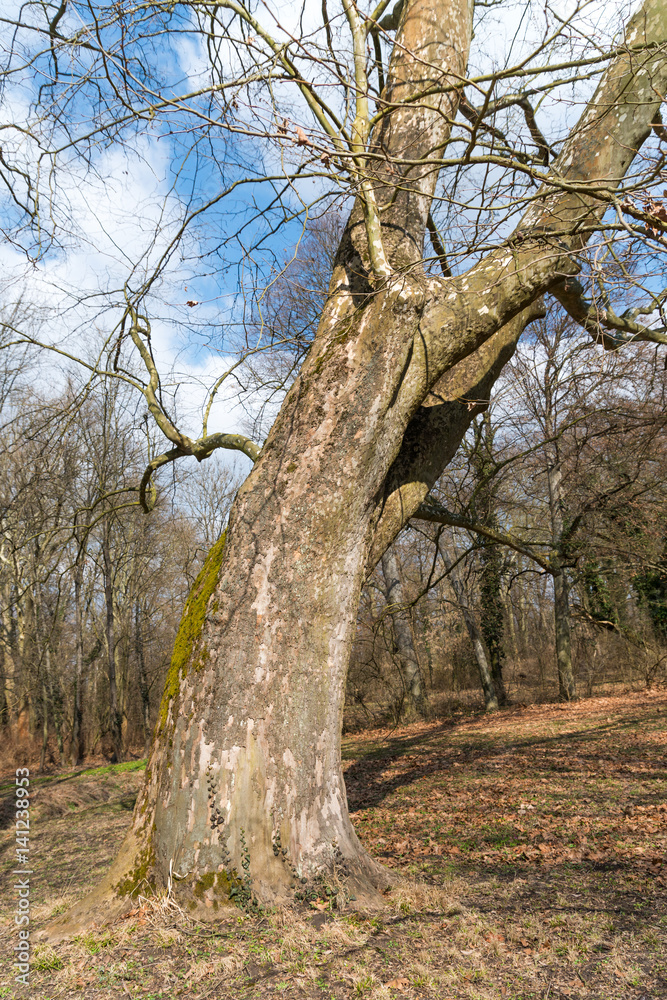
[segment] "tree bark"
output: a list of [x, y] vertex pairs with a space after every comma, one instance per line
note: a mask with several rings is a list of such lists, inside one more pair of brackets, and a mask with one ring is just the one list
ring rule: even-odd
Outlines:
[[416, 652], [411, 624], [407, 612], [407, 604], [397, 559], [394, 550], [390, 547], [384, 554], [381, 561], [385, 585], [385, 593], [388, 606], [396, 609], [392, 614], [393, 627], [404, 696], [408, 702], [408, 715], [416, 713], [424, 717], [427, 706], [420, 666]]
[[[503, 641], [504, 635], [504, 617], [501, 593], [502, 585], [502, 562], [499, 547], [483, 535], [478, 535], [479, 555], [481, 565], [480, 582], [481, 631], [485, 642], [494, 685], [499, 705], [506, 706], [507, 698], [502, 671], [504, 655]], [[492, 530], [498, 530], [496, 483], [494, 476], [496, 466], [493, 452], [494, 440], [494, 429], [487, 409], [476, 426], [475, 442], [470, 462], [476, 479], [471, 511], [473, 520]]]
[[[567, 546], [565, 534], [564, 503], [562, 485], [562, 468], [558, 444], [556, 440], [551, 447], [552, 454], [547, 474], [549, 505], [554, 551], [556, 555], [551, 561], [556, 570], [553, 574], [556, 658], [559, 686], [559, 698], [563, 701], [571, 701], [577, 697], [572, 659], [569, 608], [569, 591], [565, 570], [563, 566]], [[555, 427], [548, 404], [546, 419], [546, 427], [548, 435], [555, 436]]]
[[575, 700], [577, 696], [571, 650], [571, 636], [569, 606], [569, 588], [564, 570], [553, 576], [555, 635], [560, 700], [565, 701]]
[[135, 604], [135, 652], [137, 661], [139, 686], [142, 706], [142, 721], [144, 737], [144, 753], [148, 754], [151, 736], [149, 687], [145, 664], [144, 649], [144, 643], [141, 605], [138, 600]]
[[16, 737], [15, 731], [18, 712], [17, 667], [13, 639], [15, 627], [11, 611], [11, 593], [9, 585], [3, 586], [0, 598], [2, 602], [0, 627], [1, 629], [0, 640], [2, 644], [4, 699], [4, 720], [10, 733]]
[[515, 613], [510, 589], [506, 588], [504, 596], [505, 609], [508, 626], [508, 631], [511, 655], [514, 666], [518, 666], [519, 660], [519, 651], [516, 632], [516, 628], [514, 615]]
[[482, 570], [480, 583], [481, 621], [481, 630], [487, 648], [491, 672], [499, 706], [506, 706], [508, 701], [503, 676], [503, 666], [504, 654], [503, 643], [504, 625], [503, 604], [501, 594], [502, 583], [498, 545], [486, 544], [481, 548]]

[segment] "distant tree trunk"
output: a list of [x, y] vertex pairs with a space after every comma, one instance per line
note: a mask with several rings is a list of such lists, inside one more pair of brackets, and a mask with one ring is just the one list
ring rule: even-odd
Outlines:
[[514, 609], [511, 594], [509, 588], [505, 590], [504, 603], [505, 601], [505, 610], [508, 627], [508, 634], [510, 647], [510, 651], [513, 663], [517, 665], [519, 661], [519, 655], [514, 614]]
[[[554, 549], [558, 552], [556, 571], [553, 576], [556, 655], [559, 685], [559, 698], [563, 701], [570, 701], [577, 698], [572, 659], [569, 608], [569, 589], [562, 563], [564, 554], [565, 532], [563, 509], [562, 472], [557, 444], [553, 445], [553, 459], [547, 471], [549, 502]], [[547, 432], [555, 436], [555, 428], [547, 414]]]
[[83, 758], [82, 707], [83, 651], [83, 627], [81, 603], [81, 592], [83, 573], [83, 559], [79, 558], [76, 564], [74, 578], [74, 592], [76, 663], [76, 668], [74, 688], [73, 722], [70, 761], [73, 767], [79, 764]]
[[4, 648], [0, 645], [0, 724], [5, 728], [8, 724], [9, 714], [6, 693], [6, 685], [4, 668], [5, 660], [5, 655]]
[[570, 701], [576, 699], [576, 687], [574, 678], [571, 648], [571, 636], [569, 606], [569, 588], [565, 572], [563, 571], [553, 577], [556, 654], [559, 680], [559, 696], [562, 701]]
[[41, 690], [42, 702], [42, 741], [39, 766], [37, 771], [42, 772], [45, 766], [46, 753], [48, 742], [48, 698], [45, 680], [42, 676]]
[[50, 701], [52, 708], [52, 714], [56, 738], [56, 742], [61, 763], [63, 759], [64, 749], [62, 717], [62, 700], [60, 687], [51, 670], [51, 650], [47, 644], [46, 655], [46, 676]]
[[408, 714], [415, 712], [423, 717], [426, 711], [426, 701], [420, 667], [415, 648], [413, 634], [407, 612], [405, 595], [397, 559], [392, 546], [383, 555], [381, 562], [385, 585], [387, 605], [396, 607], [396, 612], [392, 613], [393, 628], [403, 688], [408, 702]]
[[518, 633], [518, 644], [521, 656], [526, 657], [528, 649], [527, 632], [527, 618], [526, 597], [523, 585], [519, 584], [517, 599], [518, 609], [517, 619]]
[[499, 707], [499, 702], [481, 631], [470, 609], [465, 589], [455, 570], [452, 569], [452, 562], [441, 547], [442, 557], [448, 573], [448, 578], [463, 616], [467, 631], [472, 642], [479, 671], [486, 711], [496, 711]]
[[9, 586], [3, 587], [0, 599], [2, 603], [0, 627], [0, 641], [2, 645], [3, 685], [3, 699], [4, 705], [3, 722], [14, 736], [18, 712], [18, 695], [16, 687], [16, 663], [14, 651], [12, 647], [13, 643], [14, 623], [11, 612], [11, 595]]
[[142, 704], [142, 717], [144, 740], [144, 753], [148, 754], [151, 736], [150, 715], [149, 688], [145, 666], [142, 618], [142, 610], [139, 600], [135, 605], [135, 650], [138, 667], [138, 676], [140, 693]]
[[491, 544], [484, 544], [481, 550], [482, 570], [480, 582], [481, 629], [488, 652], [490, 669], [499, 705], [504, 706], [508, 702], [503, 676], [503, 668], [504, 650], [503, 646], [504, 628], [503, 602], [501, 593], [502, 577], [499, 546]]
[[48, 680], [47, 676], [50, 663], [50, 657], [48, 643], [44, 641], [42, 630], [43, 626], [40, 585], [36, 578], [35, 567], [33, 563], [34, 592], [32, 602], [34, 633], [34, 647], [36, 655], [37, 673], [41, 696], [42, 720], [42, 741], [39, 766], [39, 772], [44, 771], [49, 731], [49, 707]]
[[44, 645], [43, 665], [44, 679], [56, 737], [56, 742], [60, 759], [62, 761], [64, 747], [63, 745], [61, 701], [59, 692], [55, 684], [51, 668], [51, 649], [48, 638]]
[[116, 676], [116, 657], [115, 620], [113, 594], [112, 573], [108, 524], [105, 525], [102, 544], [106, 617], [106, 635], [109, 693], [109, 704], [111, 729], [115, 759], [120, 762], [123, 758], [122, 735], [122, 722], [118, 702], [118, 696]]
[[[477, 536], [481, 564], [480, 587], [480, 626], [488, 654], [488, 660], [499, 705], [506, 705], [507, 699], [502, 672], [504, 653], [503, 643], [504, 633], [503, 601], [501, 596], [502, 582], [502, 565], [499, 546], [484, 536]], [[494, 430], [489, 409], [483, 412], [475, 425], [474, 442], [471, 459], [476, 485], [471, 508], [474, 520], [490, 529], [498, 529], [496, 463], [494, 455]]]

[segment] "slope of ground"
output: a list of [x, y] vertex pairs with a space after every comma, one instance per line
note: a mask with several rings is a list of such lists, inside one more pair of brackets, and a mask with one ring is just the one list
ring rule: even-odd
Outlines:
[[[345, 739], [344, 759], [351, 809], [360, 838], [383, 862], [406, 876], [406, 884], [387, 895], [387, 910], [379, 916], [331, 909], [332, 886], [312, 895], [297, 912], [249, 912], [231, 908], [215, 927], [192, 924], [168, 901], [140, 900], [134, 912], [118, 925], [54, 948], [37, 946], [33, 951], [29, 997], [50, 998], [221, 998], [400, 998], [444, 1000], [565, 1000], [662, 1000], [667, 994], [667, 759], [667, 694], [662, 692], [579, 702], [575, 705], [516, 708], [490, 718], [468, 714], [397, 730], [362, 733]], [[99, 879], [122, 839], [142, 774], [139, 762], [38, 780], [31, 815], [31, 910], [33, 931]], [[3, 969], [0, 997], [25, 996], [27, 991], [12, 984], [14, 835], [11, 809], [4, 809], [0, 860]]]

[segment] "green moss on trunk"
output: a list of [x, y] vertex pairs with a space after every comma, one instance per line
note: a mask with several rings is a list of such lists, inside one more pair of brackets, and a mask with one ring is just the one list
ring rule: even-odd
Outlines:
[[137, 858], [133, 869], [127, 876], [114, 885], [114, 890], [119, 897], [135, 896], [140, 890], [145, 893], [154, 891], [150, 878], [155, 862], [155, 857], [152, 844], [153, 832], [151, 832], [149, 841]]
[[205, 645], [200, 645], [200, 640], [209, 601], [219, 580], [225, 545], [226, 531], [212, 547], [209, 552], [187, 599], [174, 645], [170, 668], [167, 677], [159, 714], [158, 732], [163, 728], [167, 720], [170, 703], [178, 696], [181, 681], [186, 675], [189, 669], [198, 669], [204, 665], [209, 655]]

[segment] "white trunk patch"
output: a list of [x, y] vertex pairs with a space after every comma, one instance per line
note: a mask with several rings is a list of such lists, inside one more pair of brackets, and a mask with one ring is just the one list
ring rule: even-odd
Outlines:
[[256, 589], [257, 595], [255, 600], [250, 607], [257, 612], [258, 617], [262, 617], [266, 615], [271, 605], [271, 588], [269, 582], [269, 574], [272, 562], [275, 556], [277, 550], [275, 545], [271, 544], [268, 548], [262, 559], [257, 562], [252, 571], [252, 582]]

